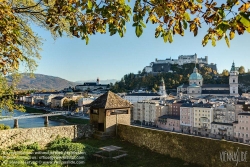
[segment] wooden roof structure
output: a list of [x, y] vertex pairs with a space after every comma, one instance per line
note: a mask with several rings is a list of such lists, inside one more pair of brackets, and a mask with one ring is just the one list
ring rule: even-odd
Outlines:
[[90, 104], [90, 107], [93, 108], [99, 108], [110, 109], [127, 108], [131, 107], [131, 106], [130, 102], [122, 98], [114, 93], [110, 91], [107, 92], [99, 97]]

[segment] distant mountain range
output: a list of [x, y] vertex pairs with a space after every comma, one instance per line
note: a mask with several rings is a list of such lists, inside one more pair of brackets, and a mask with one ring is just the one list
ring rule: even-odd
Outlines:
[[[106, 80], [100, 80], [100, 84], [108, 84], [113, 83], [113, 84], [119, 80], [113, 79], [108, 79]], [[76, 83], [81, 84], [83, 84], [85, 82], [96, 82], [96, 80], [79, 80], [81, 81], [76, 81]]]
[[[67, 80], [59, 77], [51, 76], [40, 74], [34, 74], [35, 78], [31, 78], [29, 73], [22, 73], [23, 76], [19, 84], [18, 85], [18, 89], [28, 90], [32, 89], [45, 90], [57, 90], [59, 91], [65, 88], [72, 87], [74, 87], [79, 84], [83, 84], [85, 82], [94, 82], [97, 80], [85, 80], [73, 82]], [[114, 83], [118, 80], [112, 79], [108, 80], [101, 80], [100, 83], [103, 84], [107, 84]], [[8, 78], [9, 82], [11, 79], [9, 76]]]
[[23, 76], [19, 84], [18, 83], [18, 88], [21, 89], [27, 90], [30, 89], [47, 90], [58, 90], [58, 91], [69, 87], [69, 86], [73, 87], [78, 84], [77, 83], [66, 80], [59, 77], [50, 76], [41, 74], [34, 74], [35, 78], [31, 78], [30, 75], [31, 74], [23, 74]]

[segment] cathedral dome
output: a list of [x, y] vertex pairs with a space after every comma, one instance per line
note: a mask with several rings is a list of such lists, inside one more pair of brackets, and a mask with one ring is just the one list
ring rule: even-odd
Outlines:
[[198, 69], [195, 67], [192, 74], [190, 75], [189, 80], [202, 80], [203, 79], [202, 75], [198, 73]]

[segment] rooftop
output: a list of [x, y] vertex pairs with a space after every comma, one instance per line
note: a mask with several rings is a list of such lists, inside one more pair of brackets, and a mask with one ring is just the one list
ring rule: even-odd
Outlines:
[[229, 126], [233, 126], [233, 123], [227, 123], [215, 122], [210, 123], [213, 124], [224, 125]]
[[229, 88], [229, 84], [204, 84], [203, 83], [202, 88], [212, 88], [216, 87], [221, 88]]
[[127, 108], [131, 107], [131, 106], [130, 102], [121, 98], [121, 97], [110, 91], [107, 92], [99, 97], [89, 105], [93, 108], [101, 108], [108, 109], [123, 108]]
[[130, 94], [125, 95], [128, 96], [162, 96], [157, 93], [132, 93]]
[[202, 94], [230, 94], [230, 91], [228, 90], [202, 90]]
[[168, 115], [162, 115], [164, 116], [160, 116], [159, 119], [171, 119], [180, 120], [180, 116]]

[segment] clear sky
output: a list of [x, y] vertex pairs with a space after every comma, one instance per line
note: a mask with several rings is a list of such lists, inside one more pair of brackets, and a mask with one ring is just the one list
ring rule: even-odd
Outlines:
[[250, 44], [249, 35], [246, 31], [242, 36], [236, 35], [233, 41], [230, 41], [232, 47], [228, 48], [224, 39], [217, 41], [217, 46], [213, 47], [210, 42], [204, 48], [201, 43], [207, 29], [199, 30], [197, 37], [194, 37], [189, 31], [185, 31], [185, 36], [183, 37], [175, 34], [173, 43], [164, 43], [162, 38], [160, 37], [156, 39], [154, 36], [155, 30], [154, 32], [155, 25], [147, 24], [147, 27], [141, 37], [137, 38], [135, 34], [135, 29], [130, 21], [127, 25], [127, 31], [124, 37], [120, 38], [118, 34], [111, 36], [108, 34], [97, 34], [90, 37], [89, 45], [86, 45], [81, 39], [64, 37], [53, 40], [50, 33], [40, 28], [34, 28], [34, 31], [38, 33], [42, 38], [47, 39], [42, 46], [43, 50], [41, 53], [42, 58], [38, 62], [38, 67], [35, 73], [61, 77], [70, 81], [87, 80], [95, 80], [98, 76], [100, 80], [113, 79], [119, 80], [126, 74], [131, 73], [136, 73], [141, 70], [151, 62], [155, 61], [155, 58], [160, 59], [172, 58], [177, 59], [179, 55], [187, 55], [196, 54], [200, 57], [208, 56], [209, 63], [216, 63], [219, 73], [224, 69], [230, 70], [233, 60], [237, 67], [243, 65], [247, 71], [250, 67], [250, 57], [248, 52]]

